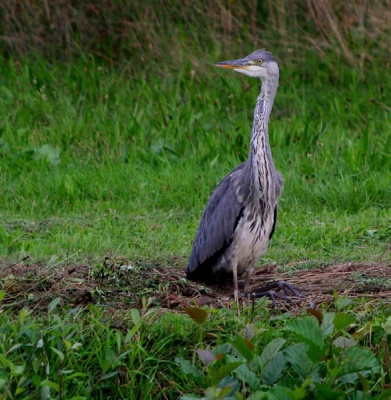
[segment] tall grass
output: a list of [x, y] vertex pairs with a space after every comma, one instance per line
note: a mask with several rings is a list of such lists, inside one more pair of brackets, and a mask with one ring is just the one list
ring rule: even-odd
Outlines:
[[66, 59], [73, 56], [86, 58], [93, 55], [110, 62], [130, 60], [133, 68], [156, 62], [169, 68], [180, 67], [187, 59], [195, 66], [200, 64], [206, 54], [236, 53], [235, 48], [247, 51], [251, 49], [266, 46], [282, 54], [293, 49], [301, 55], [306, 48], [316, 52], [318, 57], [324, 58], [329, 53], [348, 61], [350, 65], [364, 67], [366, 63], [380, 57], [387, 59], [390, 50], [389, 39], [391, 19], [387, 0], [355, 0], [347, 2], [339, 0], [308, 0], [222, 1], [175, 1], [147, 0], [142, 2], [123, 0], [114, 2], [79, 0], [54, 1], [50, 0], [3, 0], [0, 5], [0, 51], [22, 55], [35, 54]]

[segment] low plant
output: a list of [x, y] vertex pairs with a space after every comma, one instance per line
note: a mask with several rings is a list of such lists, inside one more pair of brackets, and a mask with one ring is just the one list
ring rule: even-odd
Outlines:
[[[330, 312], [311, 309], [306, 310], [316, 318], [306, 317], [291, 320], [281, 332], [281, 337], [276, 337], [265, 346], [261, 345], [261, 337], [253, 324], [248, 324], [241, 335], [225, 343], [206, 349], [202, 347], [195, 349], [200, 362], [193, 363], [181, 357], [175, 358], [182, 370], [203, 392], [203, 398], [196, 394], [183, 395], [181, 399], [242, 399], [255, 400], [268, 399], [272, 400], [305, 399], [338, 399], [357, 400], [373, 398], [379, 399], [388, 399], [391, 394], [391, 389], [386, 389], [385, 378], [389, 360], [387, 359], [388, 347], [386, 336], [390, 333], [391, 319], [381, 322], [368, 322], [363, 326], [358, 326], [356, 319], [351, 313], [341, 311], [351, 303], [347, 297], [339, 298], [335, 293], [335, 311]], [[385, 356], [385, 371], [379, 361], [380, 347], [362, 346], [368, 340], [366, 335], [376, 335], [379, 343], [383, 343]], [[185, 309], [191, 318], [201, 325], [206, 320], [207, 312], [201, 309]]]

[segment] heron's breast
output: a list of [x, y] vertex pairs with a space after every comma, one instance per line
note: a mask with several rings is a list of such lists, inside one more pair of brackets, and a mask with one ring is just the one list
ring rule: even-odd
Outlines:
[[238, 273], [240, 274], [246, 271], [249, 267], [253, 267], [258, 262], [260, 258], [266, 251], [268, 246], [270, 234], [274, 223], [274, 215], [271, 213], [267, 213], [262, 217], [257, 213], [252, 213], [250, 212], [245, 214], [236, 231], [233, 243], [232, 259], [232, 263], [237, 263], [238, 267]]

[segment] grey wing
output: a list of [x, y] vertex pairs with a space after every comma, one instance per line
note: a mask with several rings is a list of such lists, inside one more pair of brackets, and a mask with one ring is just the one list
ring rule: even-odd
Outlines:
[[[213, 193], [204, 212], [197, 232], [187, 270], [187, 279], [201, 278], [204, 280], [211, 279], [206, 276], [199, 276], [202, 270], [202, 275], [207, 274], [212, 274], [212, 269], [204, 268], [213, 263], [222, 252], [231, 244], [236, 227], [243, 213], [244, 206], [242, 201], [238, 199], [234, 181], [236, 174], [241, 172], [245, 166], [245, 162], [236, 168], [222, 180]], [[209, 269], [208, 273], [204, 270]]]

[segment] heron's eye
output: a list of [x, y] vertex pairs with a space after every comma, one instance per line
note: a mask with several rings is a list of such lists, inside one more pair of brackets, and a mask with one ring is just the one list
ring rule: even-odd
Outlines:
[[260, 65], [264, 62], [262, 61], [264, 60], [260, 59], [256, 62]]

